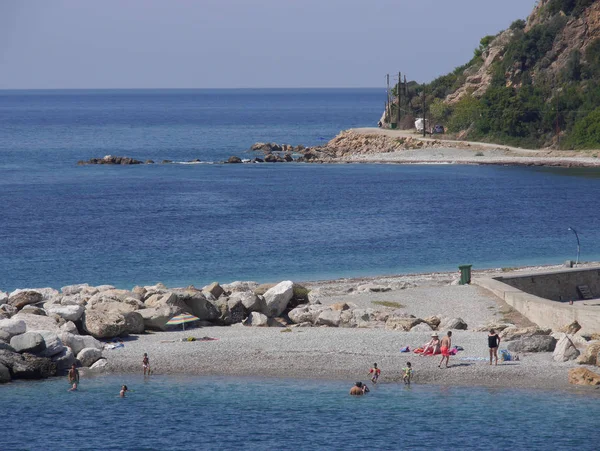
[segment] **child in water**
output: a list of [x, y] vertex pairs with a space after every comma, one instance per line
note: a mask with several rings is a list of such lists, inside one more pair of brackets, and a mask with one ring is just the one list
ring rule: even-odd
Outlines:
[[412, 370], [413, 372], [410, 362], [407, 362], [407, 366], [404, 368], [403, 369], [404, 372], [403, 377], [404, 382], [406, 385], [410, 385], [410, 383], [412, 375]]
[[150, 369], [149, 358], [147, 354], [148, 353], [144, 353], [143, 358], [143, 369], [144, 375], [150, 375], [151, 370]]
[[129, 390], [128, 389], [126, 385], [123, 385], [121, 389], [120, 394], [119, 396], [123, 398], [125, 397], [125, 393]]
[[381, 370], [377, 368], [377, 363], [374, 363], [373, 368], [370, 369], [369, 374], [372, 375], [371, 380], [374, 383], [372, 384], [376, 384], [379, 376], [380, 376]]

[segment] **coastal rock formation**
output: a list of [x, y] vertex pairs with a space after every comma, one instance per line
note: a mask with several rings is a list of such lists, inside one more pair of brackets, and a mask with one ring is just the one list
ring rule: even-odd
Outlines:
[[321, 312], [318, 316], [316, 321], [316, 325], [321, 325], [333, 327], [338, 327], [341, 322], [341, 310], [326, 309]]
[[438, 326], [438, 330], [467, 330], [468, 326], [466, 322], [461, 318], [443, 318]]
[[32, 354], [26, 353], [21, 354], [12, 352], [5, 350], [0, 350], [0, 364], [8, 368], [12, 379], [39, 379], [51, 377], [57, 375], [56, 364], [47, 358], [37, 357]]
[[581, 328], [581, 326], [576, 320], [558, 330], [561, 332], [572, 335], [577, 333]]
[[389, 317], [385, 323], [385, 328], [391, 330], [410, 331], [414, 327], [423, 322], [423, 320], [415, 317], [411, 315], [407, 315], [406, 317], [402, 317], [394, 316]]
[[10, 319], [21, 320], [25, 322], [27, 331], [40, 330], [48, 330], [57, 332], [60, 331], [60, 326], [64, 324], [64, 320], [60, 317], [56, 315], [50, 316], [42, 316], [20, 312], [16, 314]]
[[549, 329], [541, 329], [537, 326], [533, 326], [524, 328], [519, 328], [515, 326], [511, 326], [504, 329], [499, 335], [503, 340], [508, 341], [514, 340], [541, 335], [549, 335], [552, 331]]
[[558, 341], [555, 349], [553, 355], [553, 359], [558, 362], [563, 362], [576, 359], [580, 353], [572, 341], [567, 334], [562, 334], [563, 336]]
[[518, 352], [553, 352], [555, 349], [557, 341], [554, 337], [547, 335], [535, 335], [510, 342], [507, 346], [509, 351]]
[[11, 340], [10, 345], [14, 348], [16, 352], [21, 353], [27, 352], [33, 354], [39, 353], [45, 349], [46, 345], [43, 336], [38, 333], [34, 332], [26, 332], [26, 333], [12, 337]]
[[120, 313], [107, 310], [93, 309], [87, 309], [84, 316], [83, 323], [84, 330], [95, 338], [110, 338], [117, 337], [126, 333], [127, 325], [125, 317]]
[[67, 321], [78, 321], [82, 317], [85, 310], [82, 306], [78, 305], [61, 305], [51, 304], [53, 305], [44, 306], [45, 311], [50, 314], [55, 314]]
[[293, 295], [293, 281], [283, 281], [266, 291], [264, 295], [265, 303], [265, 309], [263, 313], [270, 317], [279, 316], [286, 308]]
[[65, 348], [61, 340], [55, 332], [45, 330], [35, 331], [42, 336], [45, 344], [45, 348], [43, 350], [39, 355], [43, 357], [52, 357], [56, 355], [61, 353]]
[[0, 331], [4, 332], [10, 337], [17, 335], [22, 334], [26, 332], [26, 323], [22, 320], [12, 318], [14, 319], [4, 319], [0, 320]]
[[163, 331], [167, 329], [166, 323], [173, 317], [181, 313], [181, 310], [175, 307], [164, 306], [166, 307], [149, 308], [143, 309], [138, 312], [143, 319], [145, 329]]
[[23, 308], [25, 305], [32, 304], [36, 304], [40, 303], [44, 301], [42, 294], [36, 291], [30, 290], [20, 291], [11, 293], [8, 300], [8, 304], [11, 305], [19, 310]]
[[87, 335], [76, 335], [66, 332], [62, 332], [58, 334], [58, 335], [64, 345], [70, 348], [75, 355], [79, 353], [82, 349], [87, 348], [93, 348], [97, 349], [102, 350], [104, 346], [103, 343], [91, 336]]
[[598, 362], [597, 357], [600, 352], [600, 341], [596, 341], [598, 342], [593, 342], [589, 344], [582, 354], [581, 354], [577, 360], [577, 362], [581, 364], [596, 365], [600, 362]]
[[9, 382], [11, 381], [11, 377], [9, 369], [2, 363], [0, 363], [0, 383], [4, 383]]
[[262, 313], [256, 312], [251, 312], [243, 323], [245, 326], [260, 327], [268, 327], [268, 317]]
[[102, 357], [102, 351], [95, 348], [84, 348], [78, 353], [76, 358], [80, 362], [81, 366], [88, 367], [92, 365]]
[[64, 347], [63, 351], [51, 357], [52, 362], [56, 364], [57, 375], [62, 375], [66, 374], [72, 365], [77, 362], [74, 354], [72, 350], [68, 347]]
[[595, 373], [585, 368], [574, 368], [569, 371], [569, 384], [579, 385], [600, 386], [600, 374]]
[[124, 157], [107, 155], [102, 158], [92, 158], [87, 161], [80, 160], [77, 164], [80, 165], [132, 165], [143, 164], [143, 162], [129, 157]]

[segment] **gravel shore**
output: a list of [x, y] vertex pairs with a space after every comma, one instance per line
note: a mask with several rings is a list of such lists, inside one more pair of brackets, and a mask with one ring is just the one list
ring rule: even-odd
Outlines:
[[[402, 368], [410, 360], [414, 369], [414, 383], [423, 384], [558, 389], [568, 389], [568, 369], [578, 365], [573, 362], [559, 363], [552, 361], [552, 353], [522, 354], [518, 362], [501, 363], [496, 367], [488, 364], [487, 332], [475, 332], [471, 330], [492, 320], [509, 320], [520, 325], [530, 325], [527, 320], [508, 308], [502, 301], [478, 287], [452, 285], [455, 273], [428, 274], [315, 282], [306, 284], [317, 292], [322, 303], [351, 302], [362, 308], [381, 308], [376, 302], [399, 303], [403, 310], [418, 317], [433, 315], [460, 317], [467, 321], [470, 331], [453, 331], [453, 344], [462, 346], [465, 350], [450, 359], [450, 368], [438, 368], [440, 357], [423, 357], [410, 353], [399, 353], [402, 347], [416, 348], [429, 340], [430, 333], [392, 331], [381, 328], [338, 328], [318, 327], [296, 328], [254, 328], [242, 326], [193, 328], [185, 331], [156, 332], [130, 337], [124, 347], [105, 351], [109, 371], [116, 373], [141, 372], [142, 353], [148, 353], [155, 374], [174, 374], [247, 376], [345, 380], [368, 380], [368, 370], [375, 361], [383, 372], [379, 383], [400, 382]], [[362, 283], [384, 283], [393, 287], [397, 282], [397, 288], [381, 293], [356, 291]], [[188, 337], [202, 338], [206, 336], [218, 339], [213, 341], [180, 341]]]

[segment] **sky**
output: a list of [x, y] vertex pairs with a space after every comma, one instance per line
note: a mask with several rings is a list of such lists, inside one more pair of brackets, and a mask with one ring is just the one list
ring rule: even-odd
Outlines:
[[532, 10], [536, 0], [95, 0], [0, 0], [0, 89], [165, 88], [256, 88], [377, 87], [385, 85], [385, 75], [401, 72], [409, 79], [425, 82], [449, 72], [470, 59], [481, 38], [505, 29], [516, 19], [525, 19]]

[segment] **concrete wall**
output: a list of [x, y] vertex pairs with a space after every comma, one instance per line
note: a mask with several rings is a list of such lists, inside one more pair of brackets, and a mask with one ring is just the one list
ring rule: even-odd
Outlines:
[[538, 296], [524, 292], [499, 280], [493, 279], [478, 279], [473, 279], [472, 284], [481, 286], [496, 295], [540, 327], [556, 330], [577, 320], [582, 327], [581, 333], [600, 333], [600, 306], [588, 306], [578, 303], [571, 305], [542, 298]]
[[600, 298], [600, 268], [592, 268], [590, 269], [575, 269], [526, 275], [497, 277], [495, 279], [527, 293], [555, 301], [563, 301], [576, 300], [580, 299], [579, 295], [576, 289], [577, 285], [587, 285], [595, 298]]

